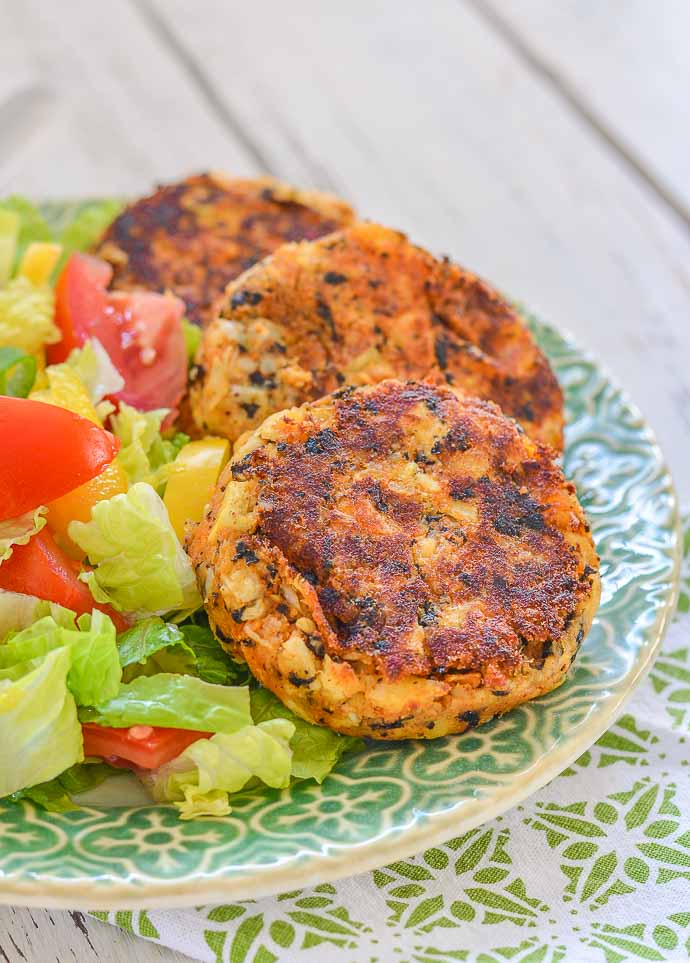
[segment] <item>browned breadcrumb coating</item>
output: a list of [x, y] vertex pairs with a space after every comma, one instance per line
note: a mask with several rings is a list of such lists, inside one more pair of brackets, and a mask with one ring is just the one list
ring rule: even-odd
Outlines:
[[533, 441], [494, 405], [432, 384], [388, 380], [369, 387], [347, 387], [318, 401], [272, 415], [238, 445], [202, 522], [190, 537], [188, 547], [213, 628], [224, 646], [246, 660], [255, 677], [301, 717], [341, 732], [380, 738], [435, 737], [469, 728], [560, 685], [590, 627], [600, 594], [597, 554], [573, 485], [565, 480], [550, 448]]
[[214, 303], [229, 282], [285, 242], [318, 238], [350, 223], [354, 215], [349, 205], [326, 193], [299, 190], [268, 178], [250, 179], [231, 179], [219, 173], [201, 173], [177, 183], [160, 187], [154, 194], [129, 205], [107, 230], [95, 253], [109, 261], [114, 267], [113, 287], [127, 290], [138, 288], [172, 292], [186, 302], [188, 318], [203, 326], [212, 319]]
[[533, 437], [558, 449], [562, 448], [563, 402], [561, 390], [548, 362], [516, 311], [476, 276], [411, 244], [403, 234], [375, 224], [359, 223], [315, 242], [287, 245], [229, 285], [222, 315], [207, 328], [192, 373], [191, 404], [199, 428], [234, 440], [275, 411], [321, 397], [344, 384], [368, 384], [392, 377], [444, 382], [496, 403]]

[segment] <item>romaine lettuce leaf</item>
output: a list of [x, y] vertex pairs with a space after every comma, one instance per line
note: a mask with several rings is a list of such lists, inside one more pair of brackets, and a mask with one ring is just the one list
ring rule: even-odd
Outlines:
[[124, 207], [123, 202], [115, 199], [98, 200], [81, 202], [63, 211], [57, 230], [53, 230], [35, 205], [25, 197], [14, 195], [0, 201], [0, 210], [11, 211], [19, 216], [19, 230], [15, 258], [15, 266], [19, 264], [26, 250], [31, 243], [56, 241], [62, 245], [63, 251], [57, 270], [61, 269], [69, 256], [75, 251], [87, 251], [96, 243], [109, 225]]
[[67, 686], [67, 677], [71, 664], [70, 648], [62, 646], [49, 652], [45, 656], [22, 664], [23, 671], [18, 677], [10, 678], [10, 673], [0, 672], [0, 797], [54, 778], [83, 758], [82, 732], [77, 717], [75, 701]]
[[190, 366], [194, 361], [195, 355], [201, 341], [202, 335], [201, 328], [191, 322], [186, 318], [182, 318], [182, 323], [188, 359]]
[[118, 637], [118, 645], [123, 673], [123, 681], [128, 682], [140, 675], [151, 675], [161, 672], [177, 673], [194, 675], [206, 682], [218, 685], [246, 685], [251, 678], [247, 664], [235, 661], [222, 648], [210, 629], [204, 613], [197, 613], [198, 624], [187, 621], [179, 626], [154, 617], [139, 622]]
[[0, 590], [0, 644], [10, 632], [18, 632], [44, 617], [50, 616], [61, 626], [65, 628], [74, 628], [76, 618], [75, 613], [55, 603], [24, 594]]
[[195, 669], [198, 676], [208, 682], [223, 685], [245, 685], [250, 681], [251, 677], [247, 664], [234, 659], [223, 649], [211, 630], [205, 613], [201, 612], [194, 616], [194, 621], [186, 621], [178, 626], [185, 640], [193, 651], [195, 658]]
[[115, 394], [124, 387], [124, 379], [114, 365], [102, 344], [97, 338], [91, 338], [80, 348], [74, 349], [70, 354], [66, 363], [76, 371], [84, 385], [94, 405], [98, 405], [106, 396]]
[[36, 357], [23, 351], [22, 349], [10, 346], [0, 346], [0, 392], [3, 396], [27, 398], [35, 383], [38, 366]]
[[161, 425], [169, 412], [168, 408], [149, 411], [140, 411], [122, 402], [119, 407], [119, 411], [111, 417], [110, 426], [114, 434], [120, 439], [122, 446], [118, 457], [127, 474], [131, 485], [141, 481], [149, 483], [161, 494], [164, 490], [171, 465], [180, 450], [190, 439], [187, 435], [180, 432], [169, 438], [164, 438], [161, 433]]
[[145, 483], [136, 483], [127, 492], [99, 502], [93, 507], [91, 522], [71, 522], [68, 531], [70, 537], [88, 556], [95, 569], [79, 577], [88, 584], [97, 601], [110, 603], [118, 610], [133, 613], [141, 618], [168, 613], [175, 610], [192, 611], [200, 606], [201, 602], [190, 560], [182, 548], [171, 525], [163, 502], [153, 488]]
[[0, 208], [0, 286], [4, 286], [13, 273], [16, 249], [19, 231], [19, 216], [14, 212]]
[[8, 519], [0, 522], [0, 564], [11, 556], [14, 545], [26, 545], [31, 537], [39, 532], [46, 524], [45, 514], [47, 508], [42, 506], [32, 511], [29, 511], [14, 519]]
[[314, 778], [319, 783], [331, 772], [345, 752], [356, 750], [363, 746], [362, 740], [347, 736], [342, 736], [327, 728], [309, 723], [298, 717], [286, 707], [268, 689], [258, 688], [251, 691], [251, 713], [255, 723], [281, 718], [289, 720], [294, 727], [294, 734], [291, 740], [292, 758], [292, 776], [298, 779]]
[[115, 628], [108, 616], [97, 610], [90, 615], [82, 615], [71, 628], [60, 625], [50, 616], [45, 616], [8, 639], [0, 648], [0, 669], [9, 669], [30, 660], [39, 659], [59, 648], [68, 648], [70, 661], [67, 683], [77, 703], [81, 705], [91, 705], [105, 701], [117, 694], [122, 672], [117, 651]]
[[61, 335], [53, 320], [54, 312], [54, 297], [52, 289], [48, 286], [35, 286], [24, 276], [19, 276], [10, 280], [4, 287], [0, 288], [0, 344], [18, 348], [30, 354], [38, 353], [45, 344], [53, 344], [60, 340]]
[[120, 662], [123, 668], [123, 680], [126, 684], [141, 675], [151, 675], [162, 672], [197, 675], [195, 654], [178, 627], [171, 623], [167, 623], [158, 617], [154, 617], [139, 622], [118, 637], [118, 646]]
[[129, 683], [121, 685], [115, 697], [92, 708], [85, 708], [80, 711], [81, 721], [116, 727], [127, 727], [139, 724], [172, 728], [182, 728], [205, 732], [220, 732], [231, 733], [252, 723], [247, 687], [214, 686], [194, 676], [161, 673], [150, 676], [140, 676]]
[[35, 242], [48, 242], [54, 240], [52, 230], [35, 205], [27, 199], [18, 195], [14, 195], [0, 201], [0, 209], [12, 212], [19, 216], [19, 230], [15, 258], [15, 266], [20, 262], [28, 246]]
[[78, 632], [71, 637], [72, 657], [72, 667], [68, 676], [68, 684], [73, 692], [78, 705], [92, 705], [107, 699], [118, 691], [122, 673], [117, 651], [115, 627], [110, 618], [95, 608], [92, 613], [81, 615], [77, 620]]
[[111, 776], [123, 774], [125, 770], [111, 767], [106, 762], [86, 761], [75, 765], [53, 779], [13, 793], [10, 798], [14, 800], [26, 799], [48, 811], [55, 812], [63, 812], [79, 810], [80, 806], [73, 801], [72, 796], [94, 788]]
[[62, 229], [58, 239], [63, 247], [63, 254], [62, 263], [75, 251], [87, 251], [98, 241], [105, 230], [120, 212], [124, 206], [122, 201], [113, 199], [87, 201], [80, 204]]
[[181, 818], [188, 819], [200, 816], [223, 816], [231, 811], [228, 795], [243, 789], [251, 780], [258, 780], [276, 789], [289, 785], [291, 765], [290, 740], [294, 731], [292, 724], [284, 719], [273, 719], [257, 725], [249, 725], [232, 734], [220, 734], [195, 742], [175, 759], [142, 778], [156, 800], [173, 802], [180, 812]]

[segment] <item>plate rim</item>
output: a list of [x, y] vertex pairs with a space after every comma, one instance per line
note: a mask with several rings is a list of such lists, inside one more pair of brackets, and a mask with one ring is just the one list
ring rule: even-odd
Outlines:
[[[383, 834], [361, 843], [333, 844], [317, 853], [296, 853], [272, 865], [258, 866], [245, 865], [240, 872], [222, 876], [223, 869], [212, 873], [197, 872], [174, 878], [139, 880], [91, 875], [66, 879], [44, 878], [35, 870], [20, 876], [4, 875], [0, 867], [0, 904], [55, 909], [115, 910], [126, 909], [164, 909], [248, 899], [257, 899], [374, 870], [393, 860], [408, 858], [429, 847], [444, 843], [458, 831], [467, 832], [512, 809], [560, 774], [585, 751], [612, 725], [650, 670], [676, 608], [682, 553], [682, 535], [679, 502], [674, 480], [663, 451], [648, 420], [608, 368], [580, 346], [570, 331], [542, 321], [521, 306], [527, 319], [556, 334], [585, 361], [593, 365], [623, 399], [628, 410], [635, 416], [660, 472], [670, 503], [668, 533], [673, 538], [672, 565], [668, 578], [671, 587], [652, 624], [645, 630], [649, 640], [626, 680], [625, 689], [609, 699], [606, 708], [565, 743], [554, 747], [531, 775], [521, 775], [519, 787], [495, 787], [490, 800], [483, 797], [465, 798], [460, 828], [456, 806], [452, 805], [439, 812], [419, 816], [405, 827], [392, 827]], [[103, 903], [98, 900], [97, 886], [103, 885]]]

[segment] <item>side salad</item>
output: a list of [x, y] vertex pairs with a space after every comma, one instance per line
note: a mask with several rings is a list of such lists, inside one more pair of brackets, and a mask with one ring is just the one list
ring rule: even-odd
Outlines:
[[192, 440], [174, 426], [198, 332], [183, 319], [183, 303], [170, 294], [110, 291], [111, 266], [85, 253], [120, 209], [118, 202], [81, 204], [57, 231], [28, 200], [15, 197], [0, 202], [0, 711], [0, 796], [26, 800], [59, 812], [79, 806], [73, 797], [126, 768], [134, 771], [156, 801], [174, 803], [183, 818], [230, 813], [232, 793], [257, 784], [284, 788], [293, 779], [323, 779], [356, 741], [302, 721], [250, 678], [247, 668], [224, 652], [210, 629], [183, 542], [186, 525], [199, 520], [229, 453], [227, 441], [215, 438]]

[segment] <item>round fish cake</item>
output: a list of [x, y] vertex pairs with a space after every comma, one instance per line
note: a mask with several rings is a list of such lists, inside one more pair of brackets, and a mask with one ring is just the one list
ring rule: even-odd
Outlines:
[[114, 269], [113, 287], [126, 290], [137, 288], [172, 292], [186, 302], [188, 319], [203, 326], [212, 319], [214, 303], [230, 281], [285, 242], [317, 238], [350, 224], [354, 212], [346, 203], [326, 193], [298, 190], [268, 178], [250, 179], [231, 179], [219, 173], [203, 173], [191, 176], [181, 182], [161, 187], [154, 194], [129, 205], [107, 230], [95, 253], [110, 262]]
[[331, 236], [312, 242], [285, 246], [233, 282], [227, 289], [225, 306], [206, 331], [191, 376], [190, 396], [193, 414], [200, 429], [234, 440], [273, 412], [323, 396], [344, 384], [369, 384], [391, 377], [444, 382], [499, 404], [505, 413], [517, 419], [531, 436], [558, 449], [562, 448], [563, 400], [558, 381], [521, 318], [509, 304], [474, 275], [411, 244], [402, 233], [371, 223], [358, 223]]
[[590, 531], [572, 484], [566, 481], [551, 449], [532, 440], [494, 405], [432, 384], [389, 380], [368, 387], [346, 387], [318, 401], [272, 415], [238, 445], [205, 516], [187, 542], [213, 630], [228, 650], [245, 659], [255, 677], [301, 717], [345, 733], [379, 738], [431, 738], [471, 728], [561, 684], [591, 624], [600, 595], [599, 565]]

